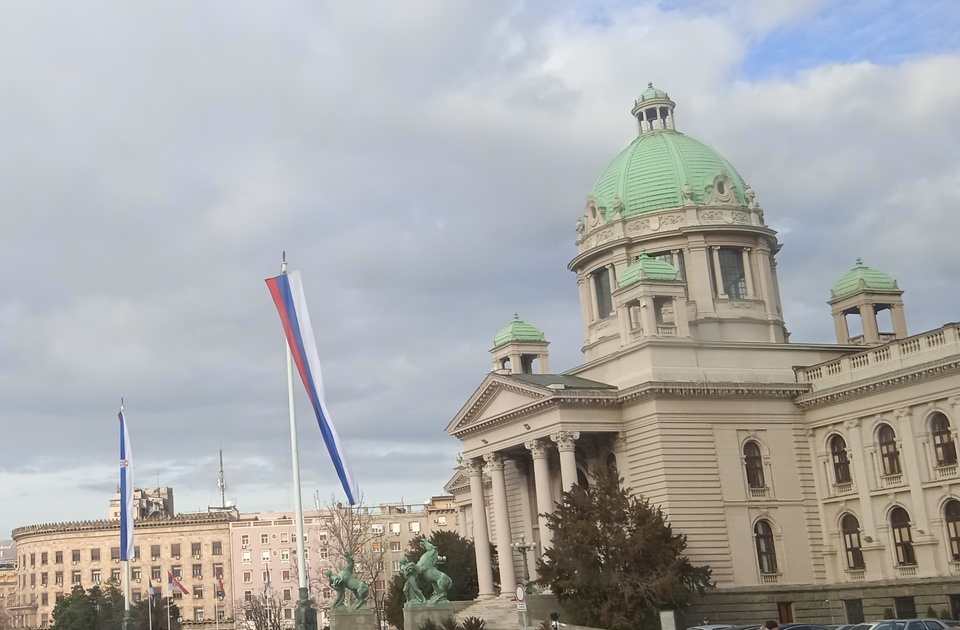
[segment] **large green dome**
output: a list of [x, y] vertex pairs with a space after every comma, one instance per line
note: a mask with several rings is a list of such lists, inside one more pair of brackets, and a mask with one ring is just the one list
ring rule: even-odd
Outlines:
[[613, 201], [618, 198], [622, 204], [621, 215], [626, 216], [685, 206], [685, 190], [692, 203], [706, 204], [711, 190], [718, 175], [725, 175], [732, 184], [735, 203], [746, 206], [745, 192], [747, 188], [742, 178], [728, 161], [716, 151], [704, 143], [671, 129], [661, 129], [644, 132], [638, 137], [608, 165], [596, 182], [592, 194], [599, 206], [607, 207], [607, 219], [613, 219]]

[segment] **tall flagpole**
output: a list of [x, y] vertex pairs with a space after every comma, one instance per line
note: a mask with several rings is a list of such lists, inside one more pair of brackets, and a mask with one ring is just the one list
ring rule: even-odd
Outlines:
[[128, 500], [128, 496], [132, 496], [134, 489], [128, 485], [132, 482], [132, 459], [129, 450], [128, 435], [123, 414], [124, 408], [122, 397], [119, 416], [121, 423], [121, 485], [123, 490], [121, 498], [121, 542], [120, 551], [124, 566], [124, 614], [122, 622], [122, 630], [133, 630], [134, 623], [131, 612], [131, 571], [129, 554], [133, 539], [133, 516], [131, 510], [132, 506]]
[[171, 624], [170, 606], [172, 599], [172, 594], [167, 596], [167, 630], [170, 630]]
[[[294, 384], [293, 365], [291, 348], [287, 342], [286, 350], [288, 385], [288, 398], [291, 444], [297, 543], [299, 588], [298, 614], [297, 625], [298, 630], [306, 626], [306, 611], [310, 606], [305, 557], [304, 523], [303, 516], [298, 448], [295, 409], [294, 404]], [[287, 274], [287, 265], [284, 251], [281, 266], [281, 275]]]

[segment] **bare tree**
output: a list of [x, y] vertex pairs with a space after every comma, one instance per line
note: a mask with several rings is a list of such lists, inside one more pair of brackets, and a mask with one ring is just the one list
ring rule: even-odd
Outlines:
[[234, 607], [235, 613], [235, 627], [247, 630], [285, 630], [292, 627], [293, 621], [284, 619], [284, 601], [277, 594], [269, 597], [258, 595], [246, 600], [237, 600]]
[[[380, 519], [380, 508], [364, 505], [362, 494], [356, 506], [344, 506], [333, 499], [326, 505], [330, 515], [330, 520], [327, 541], [327, 558], [337, 569], [346, 563], [345, 554], [353, 554], [355, 563], [354, 572], [355, 576], [369, 587], [369, 606], [376, 616], [378, 627], [383, 627], [385, 601], [388, 594], [388, 587], [384, 562], [386, 549], [382, 537], [383, 531], [375, 531], [373, 524]], [[324, 579], [323, 587], [329, 587]]]

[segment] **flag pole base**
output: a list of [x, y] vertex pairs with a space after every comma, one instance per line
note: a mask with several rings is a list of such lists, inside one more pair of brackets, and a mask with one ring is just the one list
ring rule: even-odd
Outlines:
[[299, 599], [297, 603], [295, 618], [295, 624], [296, 630], [318, 630], [317, 611], [312, 600], [309, 597], [308, 589], [302, 586], [299, 590]]

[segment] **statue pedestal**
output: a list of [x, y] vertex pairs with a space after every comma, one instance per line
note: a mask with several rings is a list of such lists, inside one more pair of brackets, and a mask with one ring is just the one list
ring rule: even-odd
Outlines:
[[330, 630], [378, 630], [374, 613], [370, 609], [352, 610], [340, 608], [330, 610]]
[[[407, 603], [404, 607], [404, 630], [419, 630], [422, 624], [428, 620], [432, 620], [438, 623], [445, 619], [456, 616], [451, 602], [443, 602], [445, 603], [425, 604], [413, 604]], [[340, 630], [336, 629], [331, 628], [331, 630]]]

